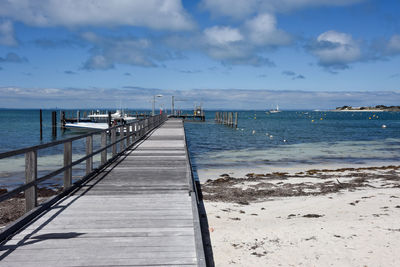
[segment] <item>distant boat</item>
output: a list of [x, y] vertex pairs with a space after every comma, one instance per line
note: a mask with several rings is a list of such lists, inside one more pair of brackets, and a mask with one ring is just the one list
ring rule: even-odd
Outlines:
[[277, 104], [276, 109], [269, 110], [269, 113], [278, 113], [282, 111], [279, 110], [279, 106]]

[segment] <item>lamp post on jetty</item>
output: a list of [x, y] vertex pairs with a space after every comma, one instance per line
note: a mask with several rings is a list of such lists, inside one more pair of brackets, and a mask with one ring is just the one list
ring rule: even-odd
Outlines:
[[155, 114], [155, 105], [156, 97], [162, 97], [162, 95], [155, 95], [153, 96], [152, 109], [152, 116], [156, 115]]

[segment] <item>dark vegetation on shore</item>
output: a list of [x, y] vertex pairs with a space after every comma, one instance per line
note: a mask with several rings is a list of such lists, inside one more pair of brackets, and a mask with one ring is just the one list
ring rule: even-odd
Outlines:
[[374, 110], [391, 111], [400, 111], [400, 106], [392, 106], [378, 105], [374, 107], [354, 107], [348, 106], [344, 105], [346, 106], [338, 107], [337, 106], [336, 110], [356, 110], [366, 110], [366, 111], [370, 110]]
[[[25, 198], [24, 193], [19, 193], [16, 197], [0, 202], [0, 227], [4, 226], [13, 221], [24, 215], [25, 211]], [[50, 197], [56, 195], [61, 191], [58, 191], [43, 187], [44, 188], [38, 188], [37, 192], [39, 204], [44, 201]], [[7, 193], [7, 189], [1, 188], [0, 191], [0, 195]]]
[[[275, 173], [260, 174], [248, 173], [245, 178], [235, 178], [225, 173], [215, 180], [209, 180], [202, 185], [203, 196], [205, 200], [237, 203], [245, 206], [251, 202], [264, 201], [270, 198], [279, 197], [308, 196], [326, 195], [332, 193], [337, 193], [341, 191], [352, 191], [366, 187], [375, 188], [400, 188], [400, 166], [387, 166], [383, 167], [351, 168], [345, 168], [333, 170], [317, 170], [315, 169], [290, 175], [286, 173], [275, 172]], [[309, 178], [320, 179], [320, 182], [300, 182], [296, 183], [284, 181], [291, 178]]]

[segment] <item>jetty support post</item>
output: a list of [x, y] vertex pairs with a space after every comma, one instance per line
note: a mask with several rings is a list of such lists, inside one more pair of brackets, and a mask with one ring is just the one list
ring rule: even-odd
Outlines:
[[[37, 178], [37, 152], [35, 151], [29, 151], [31, 152], [26, 152], [25, 157], [25, 173], [26, 183], [34, 182]], [[33, 209], [37, 206], [37, 186], [35, 185], [25, 190], [25, 212], [27, 212]]]
[[[72, 141], [71, 141], [64, 143], [64, 167], [71, 165], [72, 161]], [[66, 190], [70, 188], [72, 184], [72, 167], [68, 167], [64, 172], [64, 190]]]
[[[101, 148], [105, 148], [107, 145], [107, 136], [106, 132], [102, 132], [101, 135]], [[101, 153], [101, 165], [104, 165], [107, 161], [107, 149], [104, 149]]]
[[[86, 137], [86, 155], [89, 155], [93, 153], [93, 137], [94, 136], [90, 135]], [[88, 174], [92, 172], [93, 168], [93, 157], [89, 157], [86, 161], [86, 174]]]
[[40, 116], [39, 114], [40, 118], [40, 140], [44, 139], [43, 138], [43, 125], [42, 123], [43, 119], [42, 114], [42, 110], [41, 108], [39, 112]]
[[55, 137], [57, 136], [57, 115], [56, 111], [52, 111], [52, 136]]

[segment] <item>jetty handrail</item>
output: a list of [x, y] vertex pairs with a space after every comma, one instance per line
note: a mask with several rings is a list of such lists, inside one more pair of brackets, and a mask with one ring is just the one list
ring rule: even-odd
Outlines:
[[[4, 194], [0, 195], [0, 202], [9, 199], [25, 190], [25, 210], [27, 212], [33, 209], [37, 206], [37, 190], [36, 186], [40, 183], [64, 172], [64, 182], [63, 191], [70, 189], [72, 182], [72, 167], [86, 160], [86, 176], [93, 172], [93, 157], [101, 152], [101, 159], [99, 167], [96, 169], [101, 169], [120, 154], [133, 145], [150, 131], [163, 123], [168, 117], [164, 114], [157, 115], [122, 125], [118, 125], [102, 130], [95, 131], [74, 137], [29, 147], [6, 152], [0, 154], [0, 159], [11, 157], [23, 154], [25, 154], [25, 173], [26, 183]], [[42, 149], [56, 146], [64, 143], [64, 166], [41, 177], [37, 178], [37, 152]], [[86, 155], [72, 162], [72, 142], [86, 137]], [[93, 152], [93, 136], [101, 134], [101, 148]], [[107, 161], [107, 149], [112, 147], [112, 157]], [[107, 145], [107, 133], [111, 134], [111, 142]], [[120, 129], [120, 136], [117, 140], [116, 135], [117, 129]], [[120, 149], [117, 154], [117, 144], [120, 143]]]

